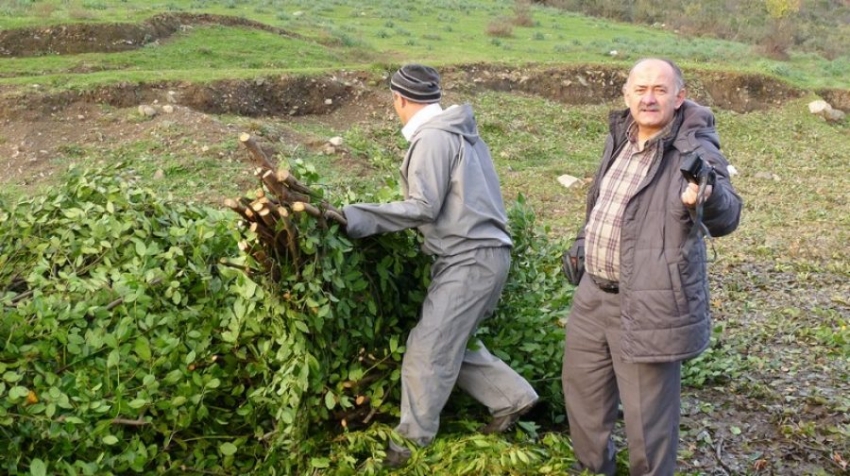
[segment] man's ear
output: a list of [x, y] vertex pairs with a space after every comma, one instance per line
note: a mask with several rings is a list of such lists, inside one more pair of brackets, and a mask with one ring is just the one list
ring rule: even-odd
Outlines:
[[681, 106], [686, 98], [687, 92], [685, 88], [681, 88], [677, 94], [676, 103], [675, 109], [678, 110]]

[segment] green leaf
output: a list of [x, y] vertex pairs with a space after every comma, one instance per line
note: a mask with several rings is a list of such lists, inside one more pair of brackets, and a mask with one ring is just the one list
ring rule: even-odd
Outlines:
[[232, 343], [236, 342], [237, 338], [235, 334], [233, 332], [229, 331], [224, 331], [221, 333], [221, 337], [223, 341], [228, 343]]
[[10, 371], [8, 371], [4, 373], [3, 378], [6, 382], [14, 383], [20, 381], [23, 377], [19, 374], [16, 372]]
[[31, 461], [30, 466], [30, 475], [35, 476], [46, 476], [47, 472], [47, 467], [44, 461], [38, 458], [36, 458]]
[[332, 391], [328, 391], [325, 396], [325, 404], [326, 406], [329, 410], [334, 408], [336, 404], [336, 400], [334, 395]]
[[528, 464], [530, 463], [530, 459], [528, 455], [523, 451], [517, 451], [517, 455], [518, 457], [523, 463]]
[[134, 352], [138, 355], [141, 360], [147, 361], [151, 359], [151, 351], [149, 343], [147, 339], [143, 335], [136, 340], [134, 347]]
[[145, 244], [145, 243], [138, 239], [134, 239], [136, 255], [137, 254], [140, 256], [145, 256], [147, 252], [147, 248]]
[[28, 388], [23, 386], [14, 386], [9, 391], [9, 397], [13, 400], [25, 397], [29, 394]]
[[118, 444], [119, 440], [116, 436], [109, 434], [111, 435], [107, 435], [102, 438], [102, 442], [107, 445], [113, 445]]
[[128, 406], [129, 406], [134, 409], [137, 409], [147, 405], [148, 401], [149, 400], [145, 399], [139, 398], [140, 399], [135, 399], [130, 402], [129, 402]]
[[489, 448], [492, 444], [486, 440], [482, 438], [476, 438], [472, 440], [472, 441], [475, 446], [479, 448]]
[[237, 446], [229, 442], [225, 442], [219, 446], [219, 450], [223, 455], [228, 456], [235, 454], [238, 450]]
[[107, 361], [107, 367], [116, 367], [118, 364], [120, 360], [120, 353], [118, 349], [113, 349], [108, 356]]
[[330, 464], [330, 459], [328, 458], [312, 458], [311, 461], [311, 467], [319, 469], [329, 468]]

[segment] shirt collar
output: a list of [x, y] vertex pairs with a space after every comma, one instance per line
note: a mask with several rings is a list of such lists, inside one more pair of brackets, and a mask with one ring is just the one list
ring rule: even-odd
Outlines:
[[627, 135], [628, 139], [638, 151], [642, 151], [649, 147], [654, 145], [661, 140], [669, 135], [672, 130], [673, 125], [673, 121], [671, 121], [660, 131], [648, 139], [642, 144], [638, 144], [638, 126], [632, 119], [627, 126]]
[[443, 110], [439, 104], [440, 103], [432, 103], [416, 112], [402, 129], [402, 133], [406, 140], [409, 142], [421, 125], [443, 112]]

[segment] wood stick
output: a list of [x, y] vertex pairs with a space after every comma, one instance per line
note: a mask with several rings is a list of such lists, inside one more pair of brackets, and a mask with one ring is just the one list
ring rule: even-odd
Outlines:
[[277, 225], [277, 221], [272, 213], [270, 208], [264, 206], [261, 210], [258, 211], [258, 215], [265, 225], [272, 231], [276, 231]]
[[314, 217], [318, 219], [323, 220], [324, 218], [320, 210], [315, 206], [311, 204], [299, 201], [292, 203], [292, 210], [300, 213], [305, 212]]
[[296, 201], [308, 202], [311, 200], [310, 196], [291, 190], [284, 184], [278, 180], [277, 175], [270, 170], [266, 170], [261, 177], [261, 179], [266, 186], [279, 198], [281, 202], [292, 203]]
[[151, 423], [144, 420], [140, 417], [137, 419], [115, 418], [114, 417], [111, 421], [112, 424], [120, 425], [133, 426], [143, 426], [151, 424]]
[[259, 167], [267, 169], [273, 169], [274, 166], [253, 137], [248, 133], [242, 133], [239, 138], [241, 144], [248, 149], [253, 159], [255, 164]]
[[246, 214], [246, 207], [240, 202], [228, 198], [224, 200], [224, 205], [240, 215], [245, 219], [250, 221], [250, 218]]
[[266, 207], [262, 210], [258, 212], [258, 214], [267, 227], [274, 233], [274, 240], [273, 244], [275, 249], [280, 256], [291, 250], [290, 244], [291, 238], [285, 224], [281, 225], [282, 221], [276, 209]]
[[[323, 226], [326, 225], [326, 219], [330, 218], [343, 225], [343, 226], [347, 226], [347, 221], [342, 213], [336, 209], [329, 206], [323, 213], [319, 207], [308, 203], [300, 202], [293, 202], [292, 207], [293, 211], [300, 212], [305, 212], [319, 220]], [[326, 205], [323, 201], [322, 206]]]
[[292, 223], [289, 217], [289, 211], [284, 207], [280, 206], [276, 209], [280, 217], [280, 221], [284, 224], [284, 228], [288, 235], [287, 243], [291, 258], [296, 269], [300, 269], [299, 263], [300, 257], [298, 243], [298, 232], [296, 228]]
[[31, 289], [29, 290], [19, 294], [16, 296], [11, 300], [11, 304], [15, 304], [22, 300], [27, 298], [33, 295], [35, 290]]
[[222, 257], [219, 261], [220, 265], [236, 269], [241, 271], [249, 275], [254, 274], [257, 270], [245, 265], [233, 263]]
[[261, 249], [257, 249], [251, 254], [259, 264], [260, 262], [264, 267], [264, 272], [270, 272], [271, 276], [274, 281], [280, 281], [280, 269], [272, 259]]
[[288, 169], [279, 169], [276, 174], [278, 181], [285, 184], [288, 188], [294, 191], [302, 193], [308, 195], [312, 195], [312, 191], [308, 187], [297, 180], [291, 173]]
[[268, 229], [262, 221], [256, 221], [251, 223], [249, 229], [256, 234], [261, 241], [272, 247], [274, 247], [275, 240], [273, 232]]
[[253, 211], [258, 212], [259, 212], [265, 208], [266, 206], [262, 199], [257, 199], [252, 202], [250, 207]]

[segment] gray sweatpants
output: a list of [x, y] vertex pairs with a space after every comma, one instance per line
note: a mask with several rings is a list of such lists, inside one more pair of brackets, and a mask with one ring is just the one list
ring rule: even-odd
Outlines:
[[402, 365], [402, 379], [401, 420], [395, 431], [422, 446], [429, 444], [438, 432], [440, 414], [455, 384], [487, 407], [494, 416], [501, 416], [515, 411], [537, 399], [537, 394], [527, 381], [502, 361], [494, 356], [479, 341], [473, 350], [467, 348], [467, 342], [481, 321], [492, 315], [506, 281], [510, 263], [510, 248], [483, 248], [448, 257], [439, 257], [432, 267], [432, 279], [419, 321], [409, 335]]

